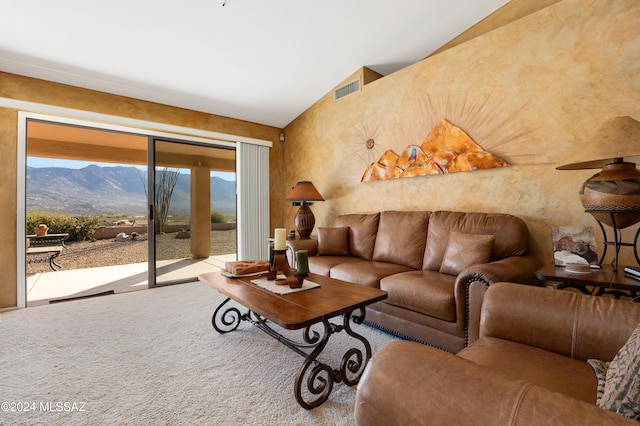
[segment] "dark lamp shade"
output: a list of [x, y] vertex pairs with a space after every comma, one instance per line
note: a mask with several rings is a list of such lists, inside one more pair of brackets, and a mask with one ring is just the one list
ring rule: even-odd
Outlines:
[[290, 202], [294, 201], [325, 201], [321, 194], [317, 190], [314, 186], [311, 181], [299, 181], [295, 186], [289, 194], [285, 200]]

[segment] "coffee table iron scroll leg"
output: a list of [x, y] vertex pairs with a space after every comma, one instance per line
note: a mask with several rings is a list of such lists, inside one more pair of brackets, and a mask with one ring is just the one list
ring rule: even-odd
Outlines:
[[358, 384], [360, 378], [364, 371], [365, 367], [372, 355], [371, 347], [368, 341], [365, 337], [354, 332], [350, 327], [349, 316], [350, 316], [354, 323], [361, 324], [364, 322], [365, 314], [365, 308], [359, 308], [360, 315], [352, 315], [345, 315], [345, 322], [344, 327], [346, 332], [352, 337], [361, 341], [365, 349], [366, 354], [363, 360], [363, 352], [355, 348], [350, 349], [344, 354], [341, 369], [341, 373], [342, 381], [349, 386], [353, 386]]
[[228, 307], [224, 312], [220, 312], [226, 304], [232, 299], [226, 298], [216, 309], [212, 317], [212, 324], [215, 330], [222, 334], [233, 331], [238, 328], [241, 321], [244, 317], [236, 307]]
[[[318, 406], [327, 400], [332, 390], [333, 383], [344, 382], [347, 386], [352, 386], [358, 383], [366, 365], [371, 357], [371, 347], [366, 338], [354, 332], [349, 325], [352, 318], [356, 324], [361, 324], [364, 319], [364, 308], [359, 308], [360, 314], [352, 316], [353, 311], [343, 315], [343, 325], [330, 324], [327, 320], [323, 320], [324, 332], [322, 337], [300, 368], [297, 375], [294, 392], [297, 402], [304, 408], [309, 410]], [[333, 369], [328, 365], [321, 363], [316, 359], [323, 350], [332, 334], [344, 331], [352, 337], [360, 341], [365, 347], [365, 356], [360, 349], [354, 348], [348, 349], [343, 356], [339, 369]], [[306, 375], [307, 399], [313, 399], [307, 402], [303, 393], [303, 382]], [[308, 328], [305, 332], [305, 340], [309, 337]], [[311, 364], [315, 364], [314, 368], [308, 373]], [[318, 395], [315, 399], [309, 398]]]
[[[317, 356], [321, 353], [328, 341], [330, 336], [333, 332], [334, 326], [325, 319], [322, 321], [323, 327], [323, 333], [322, 338], [317, 344], [312, 352], [306, 357], [305, 361], [301, 366], [296, 377], [294, 392], [297, 402], [304, 408], [308, 410], [312, 409], [320, 405], [327, 400], [332, 390], [334, 379], [334, 372], [331, 367], [316, 360]], [[302, 394], [304, 377], [307, 375], [307, 371], [312, 364], [316, 364], [306, 379], [306, 385], [311, 397], [320, 395], [307, 403], [305, 396]], [[306, 341], [309, 334], [309, 327], [306, 328], [304, 335]]]

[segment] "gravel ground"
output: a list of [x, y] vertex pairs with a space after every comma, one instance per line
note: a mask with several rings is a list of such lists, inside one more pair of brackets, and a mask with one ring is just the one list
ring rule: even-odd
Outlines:
[[[140, 241], [116, 242], [114, 239], [66, 243], [66, 248], [55, 261], [66, 270], [88, 268], [103, 266], [138, 263], [147, 261], [148, 241]], [[190, 239], [176, 239], [176, 233], [158, 235], [156, 248], [158, 259], [177, 259], [190, 257]], [[211, 255], [218, 255], [236, 253], [236, 229], [220, 231], [212, 231]], [[27, 263], [27, 273], [52, 272], [49, 266], [48, 262]]]

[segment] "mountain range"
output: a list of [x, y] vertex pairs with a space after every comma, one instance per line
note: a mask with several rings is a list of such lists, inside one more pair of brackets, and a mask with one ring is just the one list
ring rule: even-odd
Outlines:
[[[26, 202], [27, 210], [32, 210], [75, 215], [112, 214], [135, 215], [147, 215], [146, 189], [147, 172], [132, 166], [124, 166], [102, 167], [95, 164], [79, 169], [56, 167], [45, 167], [41, 168], [27, 167], [26, 180], [27, 198]], [[228, 216], [236, 217], [236, 182], [211, 176], [211, 210], [218, 210]], [[190, 174], [180, 173], [172, 194], [169, 215], [188, 215], [190, 210]]]

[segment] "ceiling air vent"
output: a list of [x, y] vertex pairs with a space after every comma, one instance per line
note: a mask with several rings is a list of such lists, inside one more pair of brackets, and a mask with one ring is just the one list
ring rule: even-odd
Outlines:
[[354, 92], [356, 92], [360, 90], [360, 80], [356, 80], [343, 86], [339, 88], [334, 91], [334, 100], [337, 100]]

